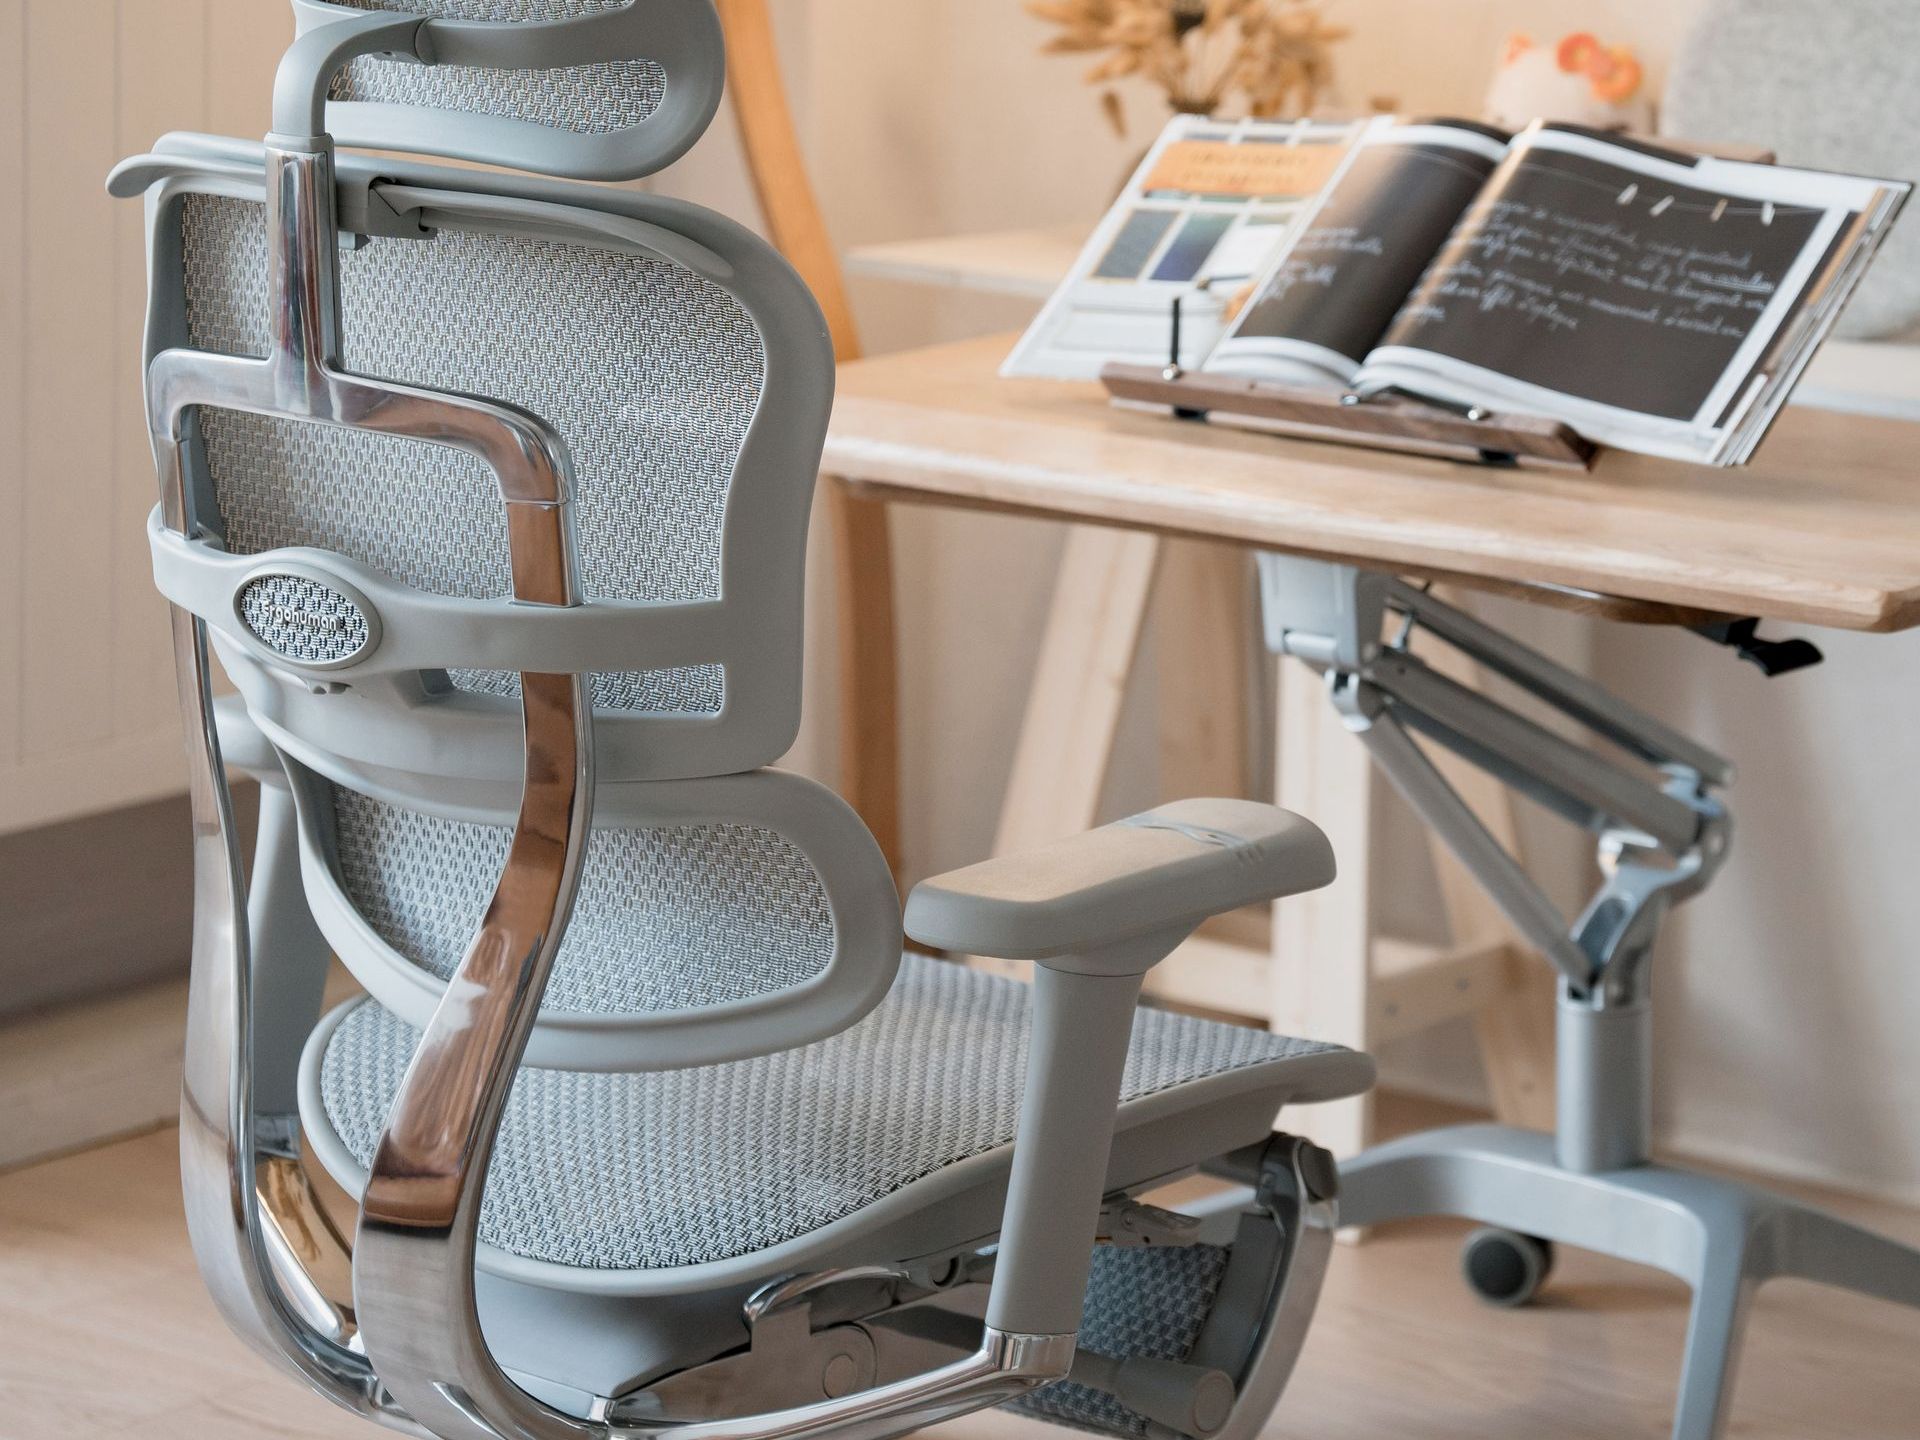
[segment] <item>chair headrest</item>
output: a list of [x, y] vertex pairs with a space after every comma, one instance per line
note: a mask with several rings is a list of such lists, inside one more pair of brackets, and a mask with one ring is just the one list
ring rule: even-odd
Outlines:
[[355, 60], [334, 79], [327, 108], [327, 130], [342, 145], [442, 156], [576, 179], [629, 180], [652, 174], [684, 154], [708, 127], [721, 101], [725, 66], [724, 39], [712, 0], [293, 0], [298, 34], [374, 10], [427, 18], [426, 45], [433, 64], [370, 55]]

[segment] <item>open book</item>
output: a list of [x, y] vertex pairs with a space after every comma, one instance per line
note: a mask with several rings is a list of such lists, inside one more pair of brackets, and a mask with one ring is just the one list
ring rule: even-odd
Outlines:
[[1276, 248], [1323, 191], [1360, 127], [1352, 122], [1215, 120], [1179, 115], [1170, 121], [1088, 242], [1075, 265], [1007, 361], [1003, 375], [1094, 380], [1107, 362], [1162, 363], [1169, 354], [1168, 311], [1176, 299], [1182, 302], [1184, 322], [1179, 348], [1183, 363], [1199, 364], [1225, 331], [1228, 303], [1264, 267]]
[[1364, 397], [1391, 389], [1449, 405], [1546, 416], [1611, 446], [1721, 465], [1746, 461], [1872, 257], [1911, 187], [1901, 183], [1705, 157], [1572, 127], [1537, 123], [1516, 137], [1471, 122], [1383, 119], [1371, 122], [1302, 223], [1275, 253], [1204, 370], [1287, 385], [1335, 387]]

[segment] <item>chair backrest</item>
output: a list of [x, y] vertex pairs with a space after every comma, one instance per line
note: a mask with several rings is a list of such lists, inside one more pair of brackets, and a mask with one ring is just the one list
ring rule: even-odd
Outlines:
[[[513, 604], [506, 515], [494, 474], [473, 456], [440, 444], [234, 409], [202, 407], [188, 452], [194, 539], [155, 532], [157, 572], [169, 594], [204, 618], [252, 721], [283, 755], [299, 806], [307, 893], [324, 935], [376, 997], [424, 1027], [474, 934], [502, 868], [522, 783], [520, 672], [591, 672], [597, 787], [578, 899], [526, 1058], [569, 1068], [645, 1068], [740, 1057], [842, 1029], [884, 994], [899, 958], [898, 909], [885, 861], [838, 797], [796, 777], [760, 770], [789, 748], [798, 726], [807, 517], [832, 393], [832, 347], [820, 311], [788, 264], [744, 228], [686, 204], [629, 191], [345, 155], [336, 167], [340, 224], [357, 238], [339, 254], [340, 357], [346, 372], [509, 405], [551, 428], [571, 459], [573, 546], [584, 604], [542, 612]], [[263, 150], [237, 142], [176, 135], [147, 160], [154, 283], [147, 348], [264, 357], [274, 342]], [[541, 129], [538, 149], [575, 158], [546, 168], [609, 174], [596, 146], [615, 116], [632, 145], [672, 93], [674, 70], [647, 61], [463, 71], [359, 59], [335, 83], [328, 116], [365, 145], [439, 149], [435, 105]], [[632, 13], [618, 0], [356, 0], [355, 6], [499, 22]], [[646, 0], [679, 27], [689, 25], [679, 0]], [[652, 166], [657, 134], [619, 164]]]

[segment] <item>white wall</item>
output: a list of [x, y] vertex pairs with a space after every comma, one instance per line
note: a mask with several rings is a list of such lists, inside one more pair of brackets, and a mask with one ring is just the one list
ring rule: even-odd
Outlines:
[[1702, 643], [1685, 636], [1610, 629], [1599, 636], [1596, 674], [1735, 758], [1742, 772], [1729, 797], [1735, 819], [1733, 856], [1715, 887], [1681, 916], [1662, 958], [1660, 1132], [1679, 1148], [1736, 1160], [1757, 1156], [1786, 1171], [1920, 1201], [1920, 884], [1920, 725], [1920, 634], [1886, 637], [1808, 632], [1828, 654], [1826, 668], [1770, 681], [1742, 665], [1701, 655]]
[[143, 523], [157, 496], [141, 401], [138, 361], [145, 289], [141, 206], [105, 196], [108, 168], [172, 128], [198, 128], [249, 136], [264, 133], [273, 65], [292, 26], [283, 6], [235, 0], [0, 0], [0, 833], [166, 794], [185, 783], [164, 609], [148, 576]]
[[[1920, 954], [1919, 841], [1912, 816], [1920, 798], [1920, 639], [1818, 635], [1831, 657], [1827, 669], [1770, 683], [1694, 638], [1501, 610], [1562, 656], [1585, 660], [1618, 689], [1730, 752], [1741, 765], [1734, 858], [1715, 889], [1674, 925], [1662, 956], [1661, 1135], [1692, 1152], [1920, 1200]], [[787, 0], [791, 66], [812, 95], [802, 123], [839, 243], [1064, 222], [1096, 214], [1153, 126], [1148, 105], [1131, 140], [1112, 138], [1075, 80], [1076, 65], [1034, 55], [1042, 30], [1013, 4], [958, 0]], [[973, 857], [988, 843], [1050, 582], [1058, 531], [1024, 522], [924, 513], [899, 520], [907, 681], [908, 866], [917, 872]], [[1341, 0], [1335, 10], [1359, 32], [1344, 55], [1340, 99], [1356, 108], [1385, 97], [1413, 110], [1472, 110], [1509, 32], [1524, 29], [1546, 42], [1577, 26], [1641, 48], [1654, 82], [1701, 0]], [[1025, 312], [869, 282], [854, 289], [871, 348], [888, 348], [1011, 327]], [[1468, 1095], [1479, 1083], [1465, 1034], [1447, 1032], [1388, 1057], [1393, 1075]], [[1584, 869], [1539, 817], [1527, 817], [1550, 884], [1563, 895], [1578, 887]], [[1114, 804], [1153, 790], [1151, 730], [1136, 718]], [[1400, 834], [1387, 853], [1418, 862]]]

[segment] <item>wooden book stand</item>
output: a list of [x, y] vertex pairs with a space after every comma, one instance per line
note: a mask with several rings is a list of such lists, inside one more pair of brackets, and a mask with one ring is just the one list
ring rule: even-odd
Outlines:
[[[1453, 409], [1406, 396], [1384, 395], [1362, 400], [1330, 391], [1187, 371], [1176, 363], [1161, 367], [1113, 363], [1104, 368], [1100, 377], [1114, 405], [1290, 436], [1523, 469], [1590, 470], [1599, 447], [1560, 422], [1536, 416]], [[1772, 164], [1776, 158], [1771, 149], [1642, 137], [1670, 149], [1751, 163]], [[1175, 304], [1172, 354], [1179, 355], [1179, 315]]]
[[1109, 364], [1100, 377], [1115, 405], [1241, 428], [1472, 462], [1528, 468], [1589, 470], [1598, 447], [1562, 423], [1542, 417], [1451, 409], [1403, 396], [1379, 396], [1363, 401], [1332, 391], [1269, 383], [1238, 376], [1209, 375], [1173, 367]]

